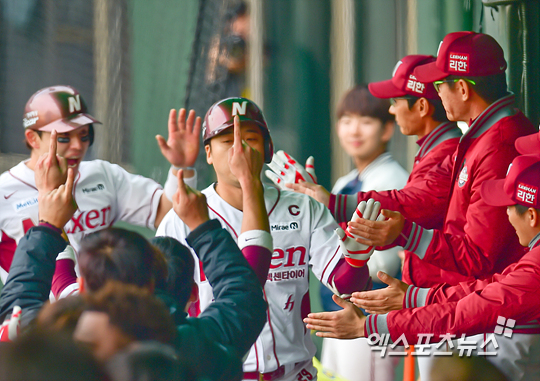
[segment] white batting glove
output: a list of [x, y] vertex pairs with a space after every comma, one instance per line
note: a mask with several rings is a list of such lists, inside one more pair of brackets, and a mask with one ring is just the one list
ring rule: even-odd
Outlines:
[[[365, 265], [374, 251], [374, 247], [365, 245], [358, 242], [353, 238], [358, 237], [347, 231], [346, 233], [342, 228], [337, 228], [335, 231], [340, 240], [339, 242], [341, 250], [347, 262], [354, 267], [361, 267]], [[356, 221], [361, 218], [373, 221], [380, 221], [384, 220], [384, 216], [379, 214], [381, 205], [380, 202], [369, 199], [367, 202], [363, 201], [359, 203], [351, 220], [352, 221]]]
[[280, 150], [274, 154], [272, 160], [268, 165], [271, 170], [266, 170], [265, 173], [268, 178], [278, 187], [283, 190], [290, 190], [284, 185], [288, 183], [297, 183], [301, 180], [310, 183], [317, 184], [317, 178], [315, 174], [314, 163], [314, 159], [312, 155], [307, 159], [305, 168], [295, 160], [292, 156], [281, 150]]
[[3, 323], [0, 327], [0, 341], [5, 342], [10, 342], [16, 339], [20, 332], [20, 327], [21, 309], [19, 306], [15, 306], [11, 315], [7, 315]]

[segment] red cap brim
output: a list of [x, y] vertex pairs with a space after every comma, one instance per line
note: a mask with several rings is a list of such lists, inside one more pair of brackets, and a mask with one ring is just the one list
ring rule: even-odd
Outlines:
[[47, 125], [39, 129], [39, 131], [50, 132], [55, 130], [59, 133], [63, 133], [71, 131], [83, 126], [94, 123], [101, 124], [98, 120], [87, 114], [78, 114], [75, 118], [69, 119], [61, 119]]
[[487, 204], [493, 206], [507, 206], [514, 205], [517, 203], [509, 197], [504, 190], [505, 179], [499, 179], [495, 180], [488, 180], [484, 181], [481, 185], [480, 193], [483, 201]]
[[421, 82], [427, 83], [431, 83], [435, 81], [443, 79], [449, 76], [449, 74], [442, 71], [438, 68], [435, 61], [424, 65], [417, 66], [414, 70], [414, 76]]
[[391, 79], [383, 81], [370, 83], [368, 84], [368, 88], [371, 94], [376, 97], [386, 99], [384, 98], [389, 98], [402, 97], [408, 95], [405, 91], [398, 89], [393, 83]]
[[515, 146], [518, 152], [523, 155], [534, 154], [540, 154], [540, 133], [536, 133], [529, 135], [518, 138], [515, 142]]

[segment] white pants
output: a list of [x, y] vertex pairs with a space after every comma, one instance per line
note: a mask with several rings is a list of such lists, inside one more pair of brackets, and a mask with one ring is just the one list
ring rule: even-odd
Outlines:
[[[377, 351], [373, 351], [366, 338], [362, 338], [350, 340], [344, 340], [324, 338], [321, 356], [321, 363], [325, 369], [327, 369], [350, 381], [393, 381], [395, 377], [395, 369], [402, 356], [389, 356], [387, 352], [385, 357], [381, 357], [381, 352]], [[402, 346], [395, 349], [402, 351]]]

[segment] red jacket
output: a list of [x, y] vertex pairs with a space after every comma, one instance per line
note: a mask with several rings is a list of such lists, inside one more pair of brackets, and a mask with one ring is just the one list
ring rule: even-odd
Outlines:
[[487, 279], [464, 282], [454, 286], [442, 284], [430, 289], [420, 289], [416, 287], [409, 287], [404, 302], [404, 309], [383, 315], [369, 315], [364, 328], [366, 337], [373, 333], [388, 333], [394, 342], [404, 333], [408, 344], [417, 344], [419, 334], [434, 333], [432, 342], [440, 342], [440, 335], [453, 334], [459, 337], [463, 334], [470, 335], [493, 332], [497, 325], [503, 326], [506, 321], [498, 321], [499, 317], [516, 320], [516, 325], [511, 329], [516, 333], [540, 334], [540, 305], [538, 297], [540, 290], [540, 233], [530, 245], [534, 247], [516, 263], [509, 266], [500, 274], [496, 274]]
[[[461, 137], [461, 132], [455, 123], [450, 122], [446, 122], [441, 124], [429, 134], [418, 140], [419, 150], [415, 158], [413, 168], [406, 185], [403, 189], [417, 187], [419, 183], [421, 184], [425, 183], [425, 175], [435, 166], [439, 164], [447, 157], [454, 153]], [[386, 199], [385, 195], [391, 194], [398, 191], [385, 191], [377, 192], [373, 191], [371, 192], [360, 192], [356, 195], [350, 196], [351, 195], [331, 194], [330, 199], [329, 208], [338, 222], [346, 224], [350, 219], [359, 202], [365, 199], [372, 198], [381, 201]], [[439, 218], [423, 218], [423, 214], [418, 216], [418, 218], [411, 217], [415, 211], [411, 210], [408, 216], [412, 221], [429, 228], [442, 228], [444, 217], [444, 212], [447, 206], [447, 194], [443, 193], [439, 198], [435, 197], [430, 208], [440, 211]], [[393, 209], [385, 204], [382, 206], [387, 209]]]
[[[505, 178], [509, 164], [518, 154], [514, 146], [516, 138], [537, 132], [531, 122], [519, 111], [512, 108], [514, 97], [510, 94], [489, 106], [472, 124], [461, 140], [455, 153], [433, 168], [426, 174], [424, 183], [398, 191], [387, 192], [378, 198], [384, 208], [399, 211], [408, 219], [403, 234], [395, 243], [414, 253], [407, 253], [403, 271], [403, 281], [421, 287], [429, 287], [441, 283], [453, 284], [474, 278], [485, 278], [502, 270], [519, 259], [524, 252], [506, 215], [506, 208], [489, 206], [481, 200], [479, 190], [484, 180]], [[412, 222], [419, 217], [436, 219], [440, 217], [440, 205], [436, 202], [447, 193], [449, 201], [442, 230], [428, 230]], [[374, 193], [368, 192], [363, 198], [373, 197]]]

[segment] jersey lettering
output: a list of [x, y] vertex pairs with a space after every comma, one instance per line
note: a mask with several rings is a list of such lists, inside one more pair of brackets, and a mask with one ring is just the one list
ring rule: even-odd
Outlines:
[[[301, 266], [306, 264], [305, 258], [306, 256], [306, 248], [302, 246], [294, 247], [284, 249], [274, 248], [274, 253], [273, 251], [270, 267], [272, 269], [278, 268], [282, 266], [286, 267]], [[295, 262], [295, 253], [299, 253], [297, 260]], [[287, 253], [286, 260], [283, 264], [285, 257], [285, 253]]]
[[288, 209], [290, 214], [294, 216], [296, 216], [300, 214], [300, 208], [296, 205], [290, 205]]
[[75, 111], [81, 111], [81, 108], [80, 95], [76, 95], [75, 97], [70, 97], [68, 98], [69, 106], [69, 112], [72, 113]]
[[233, 116], [238, 115], [245, 115], [246, 113], [247, 101], [243, 101], [241, 107], [240, 104], [237, 102], [233, 102], [232, 113]]
[[83, 212], [77, 216], [73, 216], [71, 219], [73, 226], [65, 232], [68, 234], [74, 234], [79, 232], [83, 232], [100, 227], [106, 226], [110, 217], [111, 206], [108, 206], [100, 210], [95, 209], [93, 210]]

